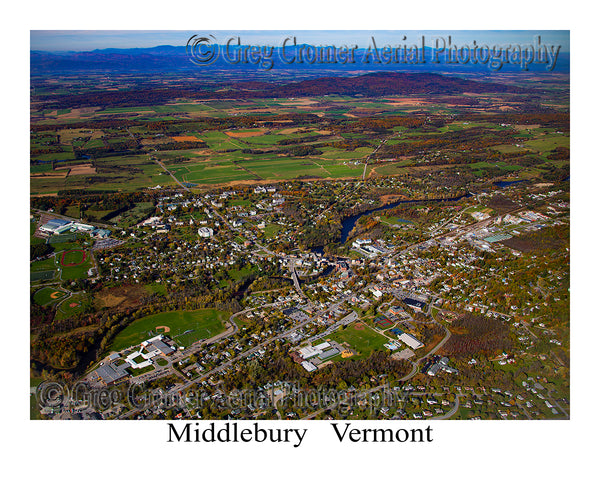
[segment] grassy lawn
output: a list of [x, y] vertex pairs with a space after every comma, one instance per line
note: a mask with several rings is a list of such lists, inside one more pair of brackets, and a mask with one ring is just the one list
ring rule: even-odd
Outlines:
[[380, 218], [382, 222], [384, 222], [390, 224], [412, 224], [413, 222], [409, 220], [405, 220], [398, 217], [390, 216], [381, 216]]
[[154, 365], [150, 365], [140, 369], [136, 369], [130, 368], [126, 370], [134, 377], [138, 376], [151, 371], [155, 369]]
[[163, 358], [158, 357], [155, 361], [156, 364], [160, 366], [166, 366], [168, 363], [168, 361]]
[[161, 283], [151, 283], [153, 284], [148, 284], [144, 285], [144, 287], [150, 294], [155, 293], [160, 295], [164, 295], [168, 292], [167, 291], [166, 285], [165, 285]]
[[133, 362], [137, 364], [143, 363], [146, 360], [140, 355], [132, 359]]
[[275, 224], [267, 224], [264, 230], [264, 233], [265, 237], [270, 239], [271, 238], [278, 234], [281, 229], [284, 228], [279, 225]]
[[30, 264], [30, 272], [38, 272], [52, 270], [56, 269], [55, 260], [53, 256], [44, 260], [36, 261]]
[[235, 269], [233, 269], [229, 270], [228, 273], [229, 277], [233, 279], [234, 281], [238, 281], [242, 279], [245, 275], [248, 275], [256, 271], [256, 267], [248, 266], [246, 266], [239, 270]]
[[156, 327], [166, 326], [171, 329], [165, 335], [175, 340], [180, 345], [186, 347], [199, 340], [212, 337], [225, 330], [224, 322], [228, 319], [230, 313], [213, 309], [200, 309], [202, 310], [186, 311], [180, 310], [155, 314], [136, 320], [117, 335], [110, 349], [117, 351], [140, 343], [145, 340], [163, 332], [162, 329], [157, 331]]

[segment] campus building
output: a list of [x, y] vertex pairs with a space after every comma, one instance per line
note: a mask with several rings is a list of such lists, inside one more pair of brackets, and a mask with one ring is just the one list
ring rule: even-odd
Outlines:
[[46, 233], [53, 235], [54, 234], [60, 234], [65, 232], [70, 231], [73, 226], [73, 222], [65, 220], [59, 219], [50, 220], [39, 228], [40, 231]]
[[105, 385], [112, 385], [116, 383], [120, 380], [130, 375], [126, 370], [130, 365], [126, 362], [119, 365], [115, 363], [110, 363], [101, 366], [96, 370], [92, 374], [92, 378], [95, 377], [102, 383]]
[[213, 229], [212, 229], [208, 227], [200, 227], [197, 232], [200, 237], [207, 238], [213, 236]]

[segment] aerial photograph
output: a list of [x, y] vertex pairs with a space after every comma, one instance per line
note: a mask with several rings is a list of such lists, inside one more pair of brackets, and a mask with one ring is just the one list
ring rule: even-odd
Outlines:
[[570, 356], [570, 32], [566, 30], [295, 30], [155, 30], [30, 30], [29, 56], [29, 252], [30, 420], [156, 420], [221, 421], [306, 420], [347, 422], [364, 420], [403, 421], [426, 426], [421, 420], [569, 420], [571, 399]]

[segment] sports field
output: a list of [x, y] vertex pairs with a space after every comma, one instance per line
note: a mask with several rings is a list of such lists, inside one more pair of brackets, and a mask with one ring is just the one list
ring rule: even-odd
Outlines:
[[61, 265], [61, 280], [74, 280], [88, 277], [88, 270], [92, 267], [91, 254], [83, 250], [77, 249], [75, 250], [67, 250], [57, 253], [56, 255]]
[[[130, 346], [136, 345], [147, 339], [159, 334], [164, 333], [185, 348], [202, 339], [210, 338], [222, 332], [226, 329], [225, 323], [230, 313], [213, 309], [201, 309], [192, 311], [186, 311], [180, 310], [155, 314], [136, 320], [116, 336], [110, 348], [115, 351], [119, 351]], [[166, 329], [156, 327], [168, 327]]]
[[390, 340], [368, 327], [361, 322], [356, 322], [343, 329], [339, 329], [327, 337], [341, 344], [345, 342], [349, 344], [351, 348], [358, 351], [358, 355], [352, 358], [363, 358], [368, 356], [373, 350], [384, 350], [383, 345]]
[[86, 251], [77, 249], [79, 250], [67, 250], [62, 252], [60, 258], [60, 262], [62, 266], [77, 266], [85, 262], [86, 258]]
[[61, 302], [56, 311], [55, 319], [60, 320], [65, 319], [75, 315], [84, 311], [84, 307], [88, 301], [86, 294], [82, 292], [74, 294], [69, 298], [62, 302]]
[[54, 278], [56, 274], [56, 266], [54, 256], [46, 259], [33, 262], [30, 265], [30, 282], [39, 281], [45, 281], [50, 280]]
[[67, 294], [63, 291], [52, 287], [44, 287], [36, 292], [33, 298], [36, 303], [43, 306], [56, 302], [64, 297]]

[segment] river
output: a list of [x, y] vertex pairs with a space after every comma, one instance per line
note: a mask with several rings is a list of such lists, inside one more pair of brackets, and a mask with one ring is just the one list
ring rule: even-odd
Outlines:
[[342, 221], [341, 244], [344, 244], [347, 240], [351, 232], [354, 228], [358, 220], [363, 216], [371, 214], [375, 212], [391, 209], [403, 204], [433, 202], [444, 202], [455, 201], [472, 196], [472, 194], [468, 193], [460, 196], [446, 199], [431, 199], [409, 200], [402, 200], [395, 202], [366, 211], [365, 212], [348, 217]]

